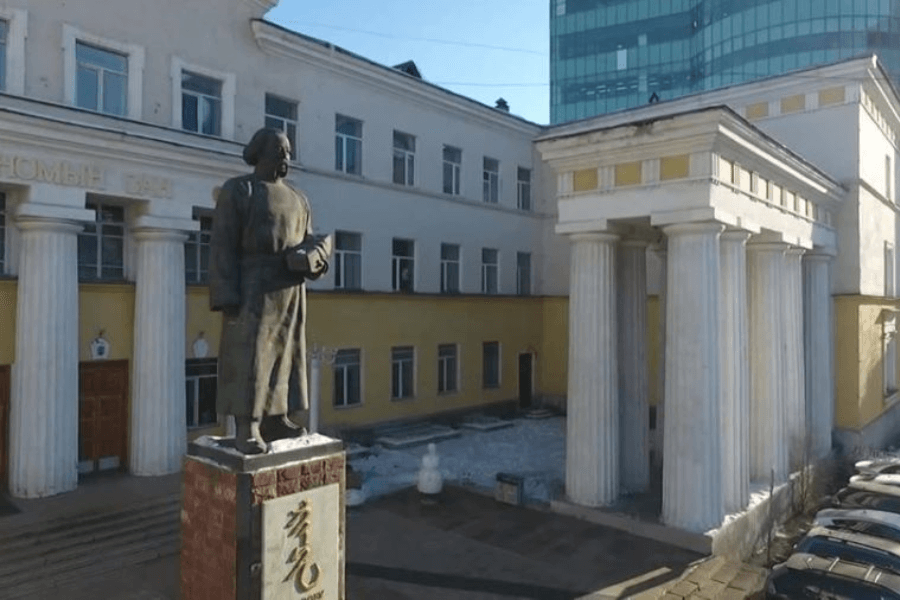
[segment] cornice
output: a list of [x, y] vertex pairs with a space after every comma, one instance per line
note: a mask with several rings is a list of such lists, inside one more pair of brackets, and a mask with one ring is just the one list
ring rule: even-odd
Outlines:
[[278, 4], [279, 0], [243, 0], [244, 3], [250, 6], [257, 12], [261, 11], [259, 14], [263, 15], [273, 8]]
[[533, 137], [543, 130], [542, 126], [484, 105], [471, 99], [344, 51], [327, 42], [321, 42], [281, 28], [263, 20], [253, 20], [250, 25], [258, 47], [268, 54], [300, 61], [315, 67], [325, 69], [342, 76], [356, 79], [364, 84], [407, 99], [411, 98], [466, 119], [475, 120], [492, 127]]

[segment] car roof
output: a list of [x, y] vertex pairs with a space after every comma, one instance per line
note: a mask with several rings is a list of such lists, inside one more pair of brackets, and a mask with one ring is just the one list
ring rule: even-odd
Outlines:
[[900, 458], [878, 458], [876, 459], [869, 459], [857, 461], [854, 466], [857, 471], [862, 472], [873, 472], [888, 467], [895, 466], [900, 466]]
[[855, 521], [882, 525], [896, 529], [900, 532], [900, 514], [875, 509], [837, 508], [830, 508], [818, 511], [815, 517], [814, 524], [823, 526], [827, 526], [839, 520]]
[[832, 574], [854, 580], [878, 585], [894, 592], [900, 593], [900, 576], [870, 565], [865, 565], [837, 558], [827, 558], [799, 552], [793, 554], [782, 564], [787, 568], [794, 571], [812, 571], [822, 573]]
[[832, 529], [821, 527], [813, 527], [806, 535], [807, 538], [816, 537], [830, 538], [861, 545], [876, 549], [891, 554], [900, 559], [900, 544], [887, 539], [860, 532], [838, 529]]
[[888, 496], [900, 497], [900, 486], [897, 486], [881, 484], [870, 481], [856, 481], [849, 484], [848, 488], [856, 490], [860, 490]]

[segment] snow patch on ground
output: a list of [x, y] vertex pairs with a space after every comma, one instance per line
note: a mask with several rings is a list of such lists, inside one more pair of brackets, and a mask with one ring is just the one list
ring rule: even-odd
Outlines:
[[[440, 470], [446, 483], [466, 485], [488, 491], [495, 487], [497, 473], [501, 472], [523, 477], [525, 501], [547, 502], [556, 497], [563, 487], [565, 468], [565, 444], [566, 422], [564, 416], [541, 420], [515, 419], [511, 427], [489, 431], [460, 429], [461, 437], [436, 442]], [[427, 444], [401, 449], [389, 449], [374, 445], [371, 455], [349, 459], [350, 466], [362, 477], [362, 489], [367, 499], [384, 495], [415, 485], [422, 458], [427, 452]]]

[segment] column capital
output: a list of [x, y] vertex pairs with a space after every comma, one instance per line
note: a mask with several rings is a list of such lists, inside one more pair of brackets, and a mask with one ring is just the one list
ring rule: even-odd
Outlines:
[[621, 238], [620, 245], [624, 247], [637, 248], [647, 248], [651, 244], [650, 240], [638, 238], [627, 238], [622, 240]]
[[16, 225], [20, 231], [39, 231], [48, 232], [77, 234], [83, 231], [84, 227], [83, 223], [77, 221], [35, 216], [27, 216], [23, 218], [20, 217], [16, 219]]
[[722, 234], [720, 239], [724, 241], [734, 242], [744, 244], [750, 239], [752, 232], [741, 229], [727, 228]]
[[614, 243], [620, 239], [620, 235], [607, 231], [605, 232], [585, 232], [573, 233], [567, 234], [571, 242], [591, 242]]
[[791, 246], [786, 250], [786, 254], [794, 256], [801, 257], [808, 251], [801, 247]]
[[717, 221], [700, 221], [694, 222], [677, 223], [663, 226], [663, 230], [667, 236], [678, 235], [701, 234], [719, 234], [723, 232], [725, 228], [724, 224]]
[[188, 233], [181, 230], [147, 227], [141, 227], [130, 230], [135, 240], [143, 241], [169, 241], [179, 243], [184, 243], [187, 239]]
[[761, 252], [773, 252], [784, 253], [788, 250], [789, 246], [786, 242], [782, 242], [769, 240], [761, 240], [757, 241], [755, 238], [751, 238], [747, 243], [748, 250], [751, 250]]
[[832, 248], [826, 248], [816, 247], [811, 250], [806, 251], [803, 258], [807, 262], [830, 262], [835, 258], [836, 254], [835, 250]]

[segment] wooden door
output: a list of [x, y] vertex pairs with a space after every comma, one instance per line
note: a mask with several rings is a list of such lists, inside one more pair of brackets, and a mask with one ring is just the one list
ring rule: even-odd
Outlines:
[[0, 490], [7, 490], [8, 482], [9, 442], [9, 417], [10, 395], [10, 368], [7, 364], [0, 367]]
[[519, 400], [520, 408], [530, 408], [532, 404], [532, 354], [528, 353], [523, 353], [519, 355]]
[[121, 468], [126, 465], [128, 384], [128, 360], [119, 361], [101, 361], [81, 363], [79, 371], [80, 391], [79, 414], [79, 470], [83, 472]]

